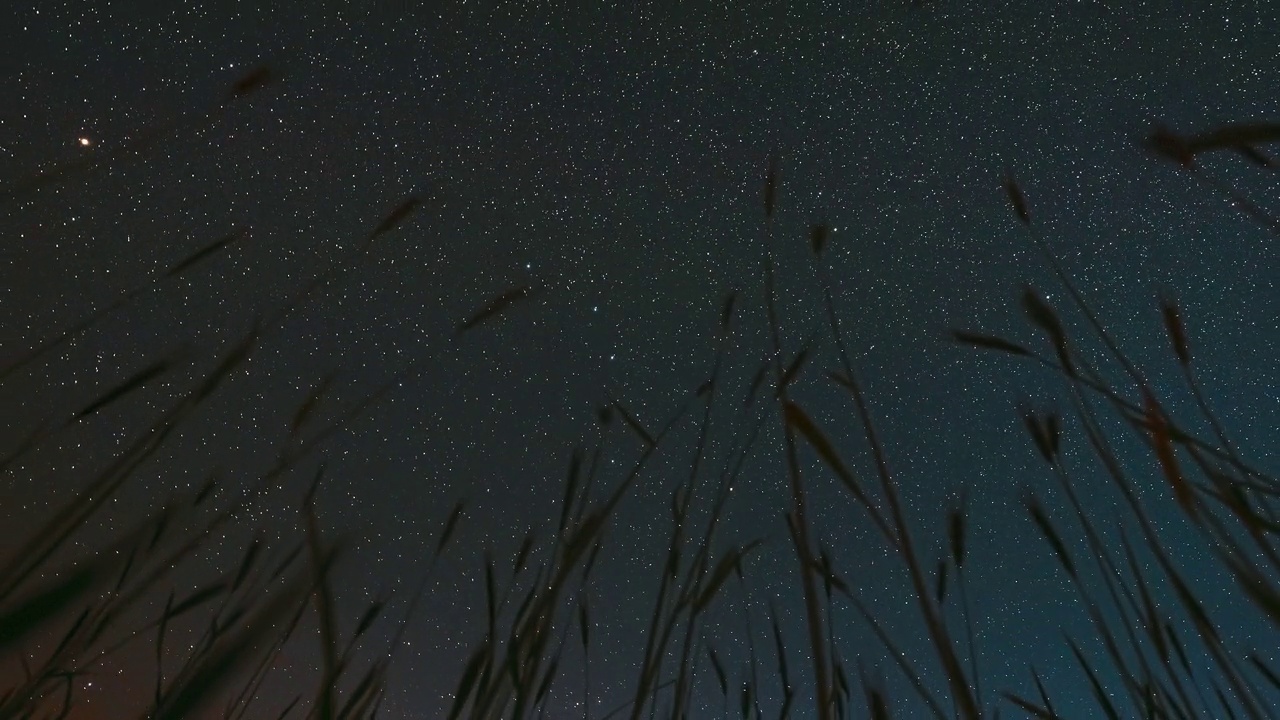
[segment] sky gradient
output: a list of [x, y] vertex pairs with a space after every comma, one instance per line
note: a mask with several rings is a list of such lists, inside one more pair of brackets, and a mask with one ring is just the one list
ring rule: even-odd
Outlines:
[[[1275, 476], [1274, 429], [1280, 425], [1280, 269], [1274, 238], [1215, 193], [1139, 146], [1157, 122], [1183, 132], [1280, 117], [1280, 8], [1269, 3], [744, 3], [730, 10], [708, 3], [560, 10], [530, 3], [397, 2], [305, 4], [51, 3], [3, 11], [0, 122], [0, 306], [4, 363], [137, 287], [150, 287], [123, 309], [0, 385], [3, 448], [15, 447], [44, 416], [63, 417], [161, 354], [186, 345], [201, 368], [328, 266], [342, 271], [263, 339], [249, 365], [104, 512], [97, 533], [198, 484], [216, 467], [236, 487], [269, 465], [297, 406], [322, 376], [337, 372], [320, 413], [331, 417], [394, 378], [388, 396], [323, 447], [326, 472], [317, 500], [323, 526], [353, 543], [341, 566], [341, 605], [353, 619], [370, 598], [409, 593], [454, 501], [467, 497], [467, 514], [395, 661], [385, 716], [439, 718], [483, 626], [483, 554], [490, 549], [505, 568], [528, 527], [551, 531], [572, 449], [594, 446], [598, 408], [614, 397], [653, 430], [710, 374], [723, 298], [740, 291], [723, 405], [715, 409], [708, 467], [721, 467], [758, 414], [738, 415], [752, 375], [767, 353], [761, 263], [770, 242], [778, 259], [783, 343], [790, 358], [826, 323], [807, 234], [815, 222], [834, 228], [823, 263], [845, 334], [929, 565], [941, 554], [944, 511], [964, 491], [970, 501], [973, 561], [966, 569], [985, 687], [1029, 693], [1032, 662], [1061, 697], [1060, 712], [1093, 706], [1061, 635], [1089, 633], [1088, 620], [1021, 503], [1024, 486], [1050, 496], [1055, 483], [1019, 423], [1018, 402], [1070, 412], [1065, 385], [1041, 368], [948, 343], [948, 328], [989, 331], [1048, 351], [1017, 307], [1022, 283], [1032, 283], [1062, 310], [1074, 337], [1088, 334], [1001, 190], [1011, 171], [1029, 198], [1034, 228], [1176, 412], [1195, 418], [1159, 321], [1158, 292], [1175, 295], [1190, 329], [1200, 379], [1241, 453]], [[588, 592], [594, 610], [593, 718], [628, 698], [668, 538], [671, 483], [688, 471], [697, 427], [685, 421], [621, 507]], [[773, 419], [737, 482], [719, 542], [767, 541], [748, 566], [753, 624], [764, 634], [771, 599], [794, 646], [800, 699], [810, 696], [795, 560], [782, 516], [788, 506], [778, 424]], [[185, 384], [159, 385], [55, 435], [0, 479], [2, 523], [22, 528], [83, 486], [78, 467], [95, 466]], [[831, 475], [807, 457], [817, 534], [910, 653], [928, 649], [899, 567]], [[833, 345], [820, 344], [793, 395], [836, 438], [857, 474], [873, 475], [847, 396], [822, 375], [838, 363]], [[314, 461], [258, 503], [229, 535], [242, 543], [255, 526], [289, 539]], [[1063, 451], [1087, 486], [1088, 513], [1112, 533], [1122, 513], [1076, 427], [1068, 422]], [[852, 610], [837, 614], [836, 629], [905, 703], [908, 690]], [[183, 256], [240, 228], [245, 236], [190, 276], [147, 285]], [[1276, 179], [1228, 156], [1208, 164], [1261, 198], [1276, 198]], [[643, 447], [616, 421], [602, 462], [616, 482]], [[525, 285], [538, 292], [462, 336], [454, 330], [495, 296]], [[707, 622], [730, 658], [744, 608], [728, 600]], [[770, 153], [780, 157], [778, 214], [769, 235], [761, 200]], [[242, 102], [222, 104], [232, 83], [264, 65], [274, 81]], [[360, 251], [371, 230], [410, 195], [421, 200], [413, 215]], [[309, 677], [319, 659], [302, 644], [280, 661], [282, 677]], [[579, 713], [579, 682], [567, 682], [552, 706]], [[1187, 572], [1217, 583], [1212, 565], [1188, 549]], [[1141, 462], [1146, 451], [1132, 436], [1119, 452]], [[707, 682], [704, 707], [719, 710], [719, 693]], [[1170, 537], [1185, 537], [1166, 499]], [[209, 563], [235, 561], [231, 543]], [[1208, 600], [1230, 607], [1226, 586]]]

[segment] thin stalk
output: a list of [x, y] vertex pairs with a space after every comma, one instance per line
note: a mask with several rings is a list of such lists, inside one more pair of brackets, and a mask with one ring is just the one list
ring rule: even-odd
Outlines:
[[964, 670], [956, 654], [954, 645], [941, 619], [913, 546], [910, 530], [900, 501], [896, 483], [889, 470], [885, 452], [874, 426], [871, 415], [840, 330], [828, 279], [824, 271], [819, 267], [825, 307], [853, 399], [870, 448], [898, 538], [897, 547], [907, 567], [915, 594], [932, 642], [947, 677], [957, 712], [967, 720], [982, 720], [978, 704], [965, 678]]

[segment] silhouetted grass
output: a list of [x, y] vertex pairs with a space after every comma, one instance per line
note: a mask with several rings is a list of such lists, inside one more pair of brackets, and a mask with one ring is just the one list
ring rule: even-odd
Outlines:
[[[514, 549], [486, 547], [477, 575], [483, 578], [483, 612], [474, 647], [442, 672], [455, 683], [447, 718], [559, 717], [548, 701], [555, 686], [582, 697], [585, 717], [695, 717], [718, 703], [721, 715], [836, 718], [1060, 716], [1039, 670], [1031, 666], [1029, 688], [992, 687], [981, 679], [966, 568], [1001, 558], [973, 556], [968, 495], [924, 518], [911, 518], [873, 407], [841, 326], [823, 256], [832, 236], [826, 223], [813, 224], [807, 239], [814, 263], [808, 297], [782, 298], [776, 217], [784, 202], [783, 158], [773, 154], [763, 176], [762, 304], [766, 314], [767, 359], [743, 389], [728, 386], [726, 367], [756, 360], [734, 342], [736, 311], [750, 290], [730, 291], [719, 311], [718, 347], [709, 373], [659, 424], [642, 420], [623, 399], [606, 392], [595, 449], [573, 451], [554, 528], [530, 527]], [[322, 406], [331, 404], [336, 371], [319, 378], [294, 411], [277, 461], [245, 491], [214, 509], [214, 482], [152, 510], [83, 558], [67, 552], [94, 517], [249, 361], [254, 350], [324, 285], [350, 274], [372, 242], [394, 234], [421, 206], [413, 194], [384, 217], [351, 254], [331, 263], [223, 351], [163, 351], [71, 412], [73, 424], [123, 402], [163, 376], [184, 390], [100, 468], [85, 473], [83, 488], [18, 543], [0, 567], [0, 652], [16, 660], [0, 691], [0, 717], [67, 717], [75, 704], [77, 679], [134, 646], [150, 644], [155, 668], [133, 686], [149, 688], [133, 716], [254, 718], [276, 656], [315, 625], [320, 667], [313, 687], [300, 687], [278, 717], [375, 718], [385, 696], [388, 668], [464, 515], [462, 501], [452, 508], [388, 646], [359, 667], [360, 651], [393, 604], [380, 595], [353, 618], [339, 617], [341, 542], [325, 538], [314, 502], [324, 463], [300, 503], [298, 542], [279, 552], [259, 532], [232, 565], [181, 593], [170, 582], [264, 491], [308, 469], [325, 439], [375, 407], [399, 380], [425, 371], [429, 359], [402, 364], [392, 379], [319, 426]], [[1158, 304], [1172, 357], [1213, 439], [1198, 438], [1175, 417], [1057, 260], [1034, 221], [1033, 205], [1010, 171], [1003, 184], [1015, 218], [1108, 355], [1090, 358], [1060, 311], [1028, 284], [1018, 302], [1049, 352], [974, 330], [953, 330], [955, 342], [1035, 364], [1061, 377], [1075, 413], [1069, 417], [1024, 407], [1019, 418], [1062, 496], [1024, 493], [1023, 507], [1068, 579], [1094, 634], [1062, 639], [1100, 718], [1276, 718], [1280, 676], [1255, 650], [1275, 644], [1274, 632], [1238, 649], [1220, 629], [1246, 620], [1213, 616], [1176, 561], [1180, 547], [1163, 537], [1136, 488], [1136, 472], [1160, 477], [1166, 496], [1258, 617], [1273, 629], [1280, 624], [1280, 522], [1274, 509], [1280, 482], [1254, 468], [1234, 445], [1195, 377], [1193, 344], [1179, 307], [1166, 296]], [[633, 690], [625, 704], [593, 716], [592, 661], [601, 655], [596, 609], [609, 601], [590, 590], [596, 564], [623, 501], [691, 422], [696, 434], [689, 472], [651, 481], [671, 480], [667, 544], [654, 576], [643, 646], [622, 652], [635, 658]], [[830, 547], [841, 535], [819, 525], [809, 510], [817, 485], [832, 481], [842, 488], [900, 574], [931, 654], [911, 657], [889, 623], [864, 601], [859, 582], [836, 567]], [[774, 425], [787, 478], [788, 502], [751, 537], [723, 539], [729, 492]], [[790, 637], [771, 597], [766, 630], [752, 618], [751, 559], [785, 532], [794, 552], [793, 583], [804, 600], [804, 636]], [[1238, 151], [1263, 169], [1275, 168], [1259, 145], [1280, 142], [1276, 125], [1227, 126], [1186, 137], [1159, 128], [1147, 145], [1204, 180], [1197, 156], [1221, 150]], [[162, 281], [195, 273], [215, 253], [233, 252], [246, 233], [241, 229], [199, 248], [161, 274], [9, 361], [0, 372], [5, 384]], [[875, 476], [857, 477], [841, 445], [793, 398], [793, 389], [832, 382], [842, 390]], [[1063, 437], [1081, 434], [1125, 506], [1123, 518], [1091, 518], [1079, 497], [1085, 481], [1062, 457]], [[458, 343], [535, 292], [523, 285], [486, 300], [454, 326]], [[792, 350], [779, 319], [783, 303], [813, 305], [826, 323]], [[1145, 467], [1127, 468], [1108, 429], [1118, 420], [1151, 451]], [[52, 169], [3, 193], [9, 201], [98, 166], [99, 161]], [[1279, 227], [1262, 207], [1215, 178], [1207, 183], [1272, 233]], [[601, 469], [605, 446], [639, 441], [640, 455], [617, 478]], [[31, 422], [22, 442], [5, 454], [5, 468], [51, 438], [50, 424]], [[848, 647], [834, 628], [841, 617], [864, 625], [879, 647]], [[233, 83], [230, 100], [248, 99], [274, 77], [260, 68]], [[710, 612], [740, 615], [745, 632], [712, 637]], [[892, 698], [889, 683], [867, 665], [892, 667], [912, 692]], [[178, 625], [204, 628], [184, 653], [169, 644]], [[945, 543], [940, 552], [922, 549], [918, 527], [934, 523]], [[732, 449], [716, 465], [708, 447], [713, 437]], [[1121, 522], [1118, 542], [1105, 543], [1102, 525]], [[184, 379], [180, 372], [204, 361], [212, 368]], [[577, 657], [584, 675], [564, 676]], [[1118, 365], [1117, 385], [1103, 363]], [[808, 368], [835, 363], [824, 375]]]

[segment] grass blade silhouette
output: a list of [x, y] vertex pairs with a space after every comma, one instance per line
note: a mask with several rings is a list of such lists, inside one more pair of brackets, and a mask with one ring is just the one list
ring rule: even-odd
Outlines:
[[518, 286], [499, 295], [491, 300], [482, 308], [458, 326], [455, 332], [455, 336], [460, 336], [472, 329], [495, 318], [514, 304], [531, 296], [533, 292], [528, 286]]

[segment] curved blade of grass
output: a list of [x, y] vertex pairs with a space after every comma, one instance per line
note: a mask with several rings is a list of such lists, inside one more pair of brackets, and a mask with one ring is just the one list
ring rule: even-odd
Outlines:
[[1280, 676], [1273, 670], [1254, 652], [1250, 652], [1248, 656], [1249, 661], [1263, 676], [1273, 688], [1280, 691]]
[[180, 276], [197, 265], [205, 261], [231, 244], [248, 236], [248, 230], [240, 228], [203, 247], [180, 261], [173, 266], [165, 273], [165, 277], [170, 278]]
[[822, 222], [812, 226], [810, 232], [810, 249], [816, 257], [820, 257], [824, 250], [830, 237], [831, 231], [829, 224]]
[[[237, 633], [222, 638], [203, 656], [203, 660], [181, 679], [165, 694], [156, 710], [151, 716], [155, 720], [179, 720], [198, 715], [200, 710], [221, 687], [227, 683], [238, 669], [251, 660], [255, 654], [253, 648], [288, 612], [305, 603], [311, 591], [305, 575], [301, 575], [259, 609]], [[329, 551], [323, 563], [326, 567], [332, 562], [333, 552]]]
[[1059, 720], [1038, 673], [1033, 665], [1031, 669], [1032, 676], [1038, 692], [1043, 703], [1043, 707], [1049, 714], [1049, 720]]
[[72, 572], [49, 587], [22, 600], [0, 614], [0, 649], [7, 648], [58, 615], [64, 609], [84, 596], [95, 584], [101, 568], [90, 565]]
[[1074, 364], [1069, 353], [1066, 333], [1056, 311], [1029, 285], [1025, 285], [1022, 297], [1023, 308], [1029, 320], [1048, 335], [1064, 371], [1070, 376], [1074, 377], [1076, 373]]
[[[785, 644], [774, 604], [770, 602], [769, 610], [772, 633], [778, 662], [779, 676], [783, 687], [783, 691], [788, 703], [793, 693], [792, 685], [786, 657]], [[782, 716], [786, 714], [784, 709]]]
[[873, 720], [890, 720], [890, 714], [884, 689], [879, 683], [873, 682], [868, 678], [864, 668], [859, 664], [859, 671], [860, 682], [863, 689], [867, 704], [869, 717]]
[[360, 681], [352, 691], [337, 715], [337, 720], [346, 720], [350, 718], [359, 716], [364, 707], [372, 703], [377, 695], [384, 676], [384, 665], [375, 662], [366, 672]]
[[410, 195], [395, 208], [374, 228], [369, 237], [370, 241], [393, 230], [408, 219], [411, 214], [419, 207], [420, 201], [416, 195]]
[[460, 336], [477, 326], [493, 319], [506, 310], [513, 304], [530, 296], [533, 292], [528, 286], [520, 286], [503, 293], [494, 298], [478, 311], [459, 325], [455, 332], [455, 336]]
[[275, 82], [277, 78], [273, 70], [268, 65], [259, 65], [237, 79], [233, 84], [230, 91], [230, 98], [242, 98], [262, 90]]
[[67, 342], [124, 306], [143, 292], [143, 288], [135, 288], [108, 304], [88, 315], [56, 336], [38, 345], [0, 369], [0, 381], [6, 380], [16, 372], [57, 347]]
[[332, 720], [335, 710], [335, 687], [340, 670], [337, 652], [337, 635], [333, 596], [330, 587], [330, 578], [324, 556], [318, 519], [314, 502], [325, 468], [323, 462], [317, 470], [314, 480], [303, 502], [303, 514], [307, 539], [307, 547], [312, 566], [314, 578], [312, 596], [319, 622], [323, 662], [323, 675], [315, 704], [319, 720]]
[[935, 574], [936, 580], [935, 600], [939, 605], [943, 604], [946, 596], [948, 573], [948, 562], [944, 559], [940, 559], [937, 563]]
[[236, 573], [231, 584], [230, 590], [233, 592], [238, 589], [243, 582], [247, 577], [257, 559], [261, 555], [262, 543], [260, 537], [254, 537], [251, 541], [239, 565]]
[[1024, 405], [1019, 411], [1024, 424], [1042, 458], [1051, 465], [1055, 463], [1056, 459], [1058, 446], [1056, 417], [1051, 415], [1052, 421], [1042, 419], [1040, 415], [1029, 407]]
[[909, 658], [892, 639], [885, 628], [875, 617], [870, 610], [859, 598], [846, 588], [840, 590], [872, 630], [880, 642], [889, 652], [890, 656], [903, 674], [910, 682], [917, 695], [924, 701], [937, 720], [947, 720], [948, 716], [943, 710], [939, 702], [928, 689]]
[[172, 605], [168, 612], [168, 619], [174, 619], [211, 601], [226, 594], [229, 590], [229, 584], [224, 580], [219, 580], [194, 591], [191, 595]]
[[803, 367], [809, 355], [809, 349], [804, 347], [796, 356], [784, 371], [774, 397], [781, 397], [787, 387], [791, 385]]
[[169, 371], [175, 363], [175, 357], [168, 357], [151, 364], [132, 375], [105, 393], [74, 415], [75, 420], [81, 419], [100, 410], [132, 392], [137, 390], [147, 383]]
[[1043, 534], [1066, 571], [1073, 580], [1078, 580], [1076, 569], [1064, 543], [1053, 525], [1040, 501], [1032, 494], [1028, 493], [1024, 500], [1024, 504], [1033, 521]]
[[370, 604], [360, 618], [354, 633], [354, 637], [358, 638], [364, 634], [372, 625], [382, 613], [385, 608], [385, 601], [378, 599], [370, 603]]
[[1095, 699], [1106, 715], [1109, 720], [1120, 720], [1119, 716], [1107, 693], [1093, 669], [1072, 638], [1068, 637], [1066, 639], [1073, 654], [1087, 677]]
[[771, 360], [765, 360], [760, 366], [753, 378], [748, 390], [744, 405], [750, 407], [754, 402], [759, 389], [766, 377], [767, 372], [771, 364]]
[[963, 568], [965, 559], [965, 546], [967, 518], [967, 493], [961, 492], [957, 506], [948, 512], [948, 535], [952, 562], [959, 568]]
[[536, 537], [532, 527], [527, 532], [518, 549], [515, 557], [513, 574], [519, 575], [526, 565], [529, 555], [533, 548]]
[[611, 398], [611, 404], [619, 413], [630, 428], [651, 448], [657, 445], [656, 440], [652, 434], [641, 424], [637, 418], [633, 415], [617, 400]]
[[772, 219], [776, 209], [777, 195], [779, 183], [779, 168], [780, 162], [778, 154], [775, 152], [770, 154], [768, 169], [764, 191], [764, 200], [765, 214], [767, 219]]
[[1185, 366], [1190, 364], [1191, 360], [1188, 340], [1186, 331], [1179, 308], [1174, 300], [1167, 296], [1161, 296], [1160, 301], [1160, 308], [1162, 319], [1176, 357], [1181, 365]]
[[709, 578], [697, 594], [691, 605], [695, 613], [701, 613], [716, 595], [730, 575], [744, 558], [754, 551], [761, 544], [761, 540], [754, 540], [744, 545], [731, 550], [723, 555], [717, 563]]
[[484, 572], [486, 607], [488, 626], [488, 636], [492, 641], [496, 641], [496, 621], [498, 609], [496, 595], [496, 586], [493, 568], [493, 561], [487, 547], [484, 553]]
[[855, 499], [864, 507], [891, 547], [897, 545], [896, 535], [891, 530], [888, 523], [866, 493], [862, 489], [857, 480], [840, 458], [832, 444], [808, 415], [793, 401], [788, 400], [784, 404], [784, 419], [790, 427], [799, 432], [814, 449], [822, 461], [832, 470]]
[[1024, 347], [999, 337], [953, 329], [950, 334], [955, 342], [984, 349], [993, 350], [1020, 356], [1032, 356], [1031, 352]]
[[724, 669], [710, 642], [704, 641], [708, 656], [719, 686], [723, 695], [727, 695], [728, 690], [727, 677]]
[[447, 716], [451, 720], [457, 719], [471, 694], [482, 667], [485, 663], [490, 648], [487, 643], [482, 645], [474, 651], [464, 668], [454, 695], [454, 701]]
[[438, 556], [449, 543], [456, 529], [459, 520], [463, 512], [465, 501], [459, 500], [454, 506], [447, 517], [442, 530], [441, 535], [437, 543], [434, 554]]
[[723, 335], [728, 333], [734, 312], [737, 298], [737, 291], [730, 291], [723, 302], [720, 317], [720, 329]]
[[1280, 142], [1280, 123], [1240, 123], [1224, 125], [1205, 132], [1178, 138], [1184, 152], [1193, 156], [1205, 152], [1220, 150], [1235, 150], [1241, 147]]
[[1029, 205], [1023, 192], [1013, 175], [1011, 170], [1005, 172], [1004, 187], [1008, 199], [1019, 219], [1025, 225], [1030, 225], [1031, 221], [1029, 209]]
[[293, 416], [290, 427], [290, 436], [296, 435], [313, 414], [320, 401], [331, 386], [337, 375], [337, 371], [330, 371], [311, 390], [298, 407]]
[[534, 704], [536, 705], [542, 702], [545, 698], [557, 674], [560, 656], [557, 652], [550, 660], [548, 664], [548, 668], [545, 675], [534, 696]]
[[1180, 470], [1166, 421], [1150, 391], [1144, 389], [1143, 393], [1146, 421], [1162, 473], [1170, 485], [1175, 500], [1192, 521], [1199, 521], [1192, 489]]
[[200, 403], [209, 397], [225, 379], [242, 366], [248, 359], [259, 338], [261, 323], [261, 317], [256, 317], [251, 329], [238, 344], [233, 347], [196, 390], [193, 396], [193, 402]]
[[570, 512], [575, 498], [580, 476], [583, 458], [581, 448], [575, 448], [571, 457], [564, 493], [561, 505], [561, 512], [557, 528], [557, 538], [561, 538], [568, 524]]
[[1001, 694], [1007, 700], [1026, 712], [1031, 716], [1040, 720], [1059, 720], [1059, 718], [1049, 710], [1015, 694], [1007, 691]]

